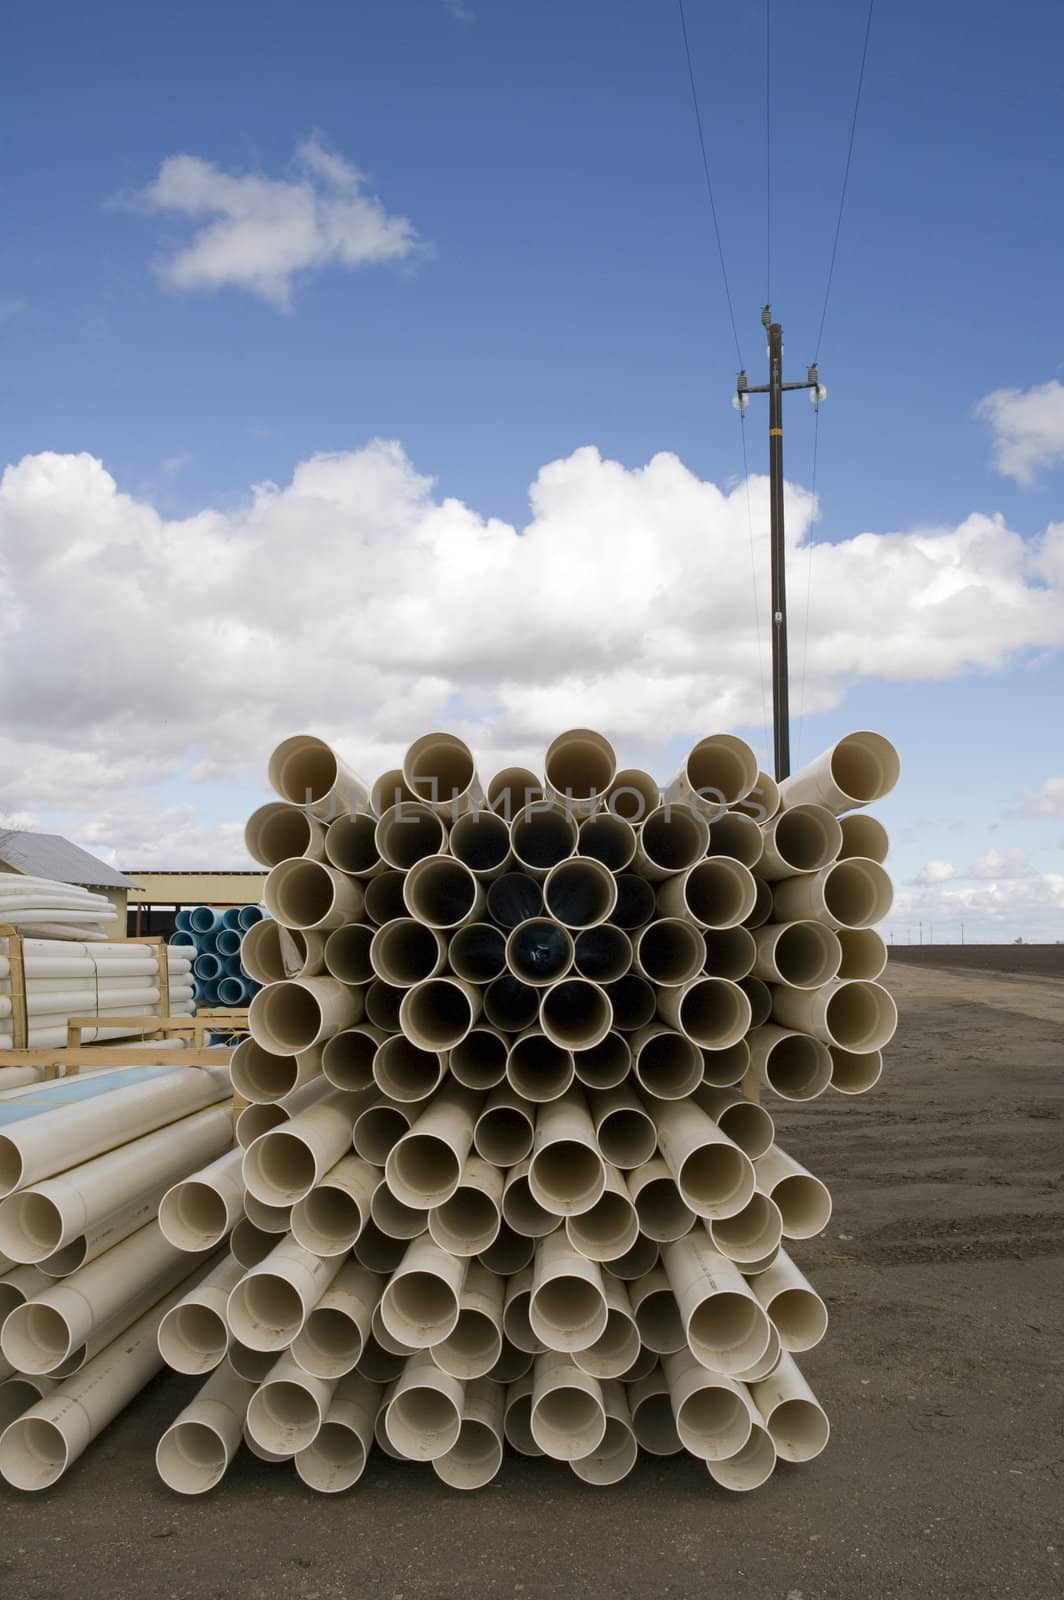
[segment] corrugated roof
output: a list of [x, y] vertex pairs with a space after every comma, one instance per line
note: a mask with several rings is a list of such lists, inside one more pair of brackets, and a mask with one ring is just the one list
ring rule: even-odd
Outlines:
[[0, 862], [25, 875], [53, 879], [60, 882], [90, 887], [130, 888], [135, 886], [129, 878], [61, 836], [25, 831], [0, 830]]

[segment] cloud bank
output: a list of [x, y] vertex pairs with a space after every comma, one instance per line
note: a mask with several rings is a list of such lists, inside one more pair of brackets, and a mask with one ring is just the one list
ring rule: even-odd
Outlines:
[[1024, 487], [1032, 487], [1040, 469], [1054, 466], [1064, 460], [1064, 386], [1056, 379], [1024, 391], [1013, 388], [999, 389], [986, 396], [977, 406], [977, 414], [989, 422], [993, 430], [995, 466], [1001, 474], [1013, 478]]

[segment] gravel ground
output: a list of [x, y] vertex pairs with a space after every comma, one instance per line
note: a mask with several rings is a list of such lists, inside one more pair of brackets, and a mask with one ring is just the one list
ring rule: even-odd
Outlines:
[[557, 1464], [509, 1457], [496, 1485], [469, 1497], [444, 1489], [428, 1467], [399, 1466], [376, 1455], [359, 1488], [336, 1500], [304, 1491], [289, 1468], [264, 1466], [242, 1453], [221, 1489], [202, 1501], [183, 1501], [163, 1489], [151, 1465], [155, 1441], [196, 1387], [170, 1375], [160, 1378], [113, 1424], [54, 1491], [40, 1499], [0, 1490], [0, 1594], [7, 1600], [144, 1600], [329, 1600], [373, 1594], [385, 1600], [581, 1597], [759, 1600], [833, 1600], [1057, 1596], [1062, 1583], [1064, 1455], [1060, 1378], [1064, 1244], [1061, 1151], [1064, 988], [1026, 948], [1001, 947], [1006, 971], [946, 971], [900, 962], [889, 973], [904, 1018], [879, 1088], [863, 1101], [830, 1096], [777, 1117], [785, 1142], [832, 1186], [836, 1208], [827, 1235], [795, 1252], [829, 1302], [833, 1322], [824, 1345], [802, 1363], [832, 1418], [832, 1443], [815, 1464], [782, 1469], [756, 1494], [738, 1497], [717, 1489], [692, 1458], [644, 1459], [622, 1486], [594, 1491]]

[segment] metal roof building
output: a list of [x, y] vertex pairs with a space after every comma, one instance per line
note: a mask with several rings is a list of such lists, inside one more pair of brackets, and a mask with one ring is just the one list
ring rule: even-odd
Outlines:
[[99, 891], [114, 904], [117, 924], [107, 935], [113, 938], [123, 938], [126, 930], [128, 893], [136, 887], [132, 880], [62, 836], [35, 832], [0, 829], [0, 871], [12, 874], [50, 879]]

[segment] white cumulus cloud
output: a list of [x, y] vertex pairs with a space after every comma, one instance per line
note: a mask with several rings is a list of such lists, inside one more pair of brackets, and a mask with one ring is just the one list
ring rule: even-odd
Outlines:
[[1032, 878], [1035, 874], [1035, 870], [1024, 849], [1012, 848], [1004, 852], [992, 849], [980, 856], [972, 865], [967, 876], [975, 879], [999, 881]]
[[1023, 796], [1018, 806], [1010, 807], [1009, 814], [1030, 817], [1059, 818], [1064, 816], [1064, 776], [1053, 776], [1046, 779], [1038, 789], [1026, 792]]
[[979, 403], [976, 414], [990, 422], [994, 437], [994, 455], [996, 468], [1001, 474], [1012, 477], [1022, 485], [1031, 486], [1040, 468], [1053, 466], [1064, 459], [1064, 386], [1056, 379], [1026, 390], [1003, 388], [992, 392]]
[[298, 146], [287, 176], [277, 179], [256, 173], [230, 173], [196, 155], [176, 154], [163, 160], [156, 178], [142, 190], [119, 197], [118, 203], [143, 212], [171, 214], [197, 224], [190, 239], [160, 258], [156, 268], [164, 281], [181, 290], [212, 289], [227, 285], [245, 289], [280, 309], [289, 309], [296, 282], [330, 265], [350, 268], [409, 260], [419, 248], [415, 226], [405, 217], [389, 214], [379, 199], [366, 190], [363, 173], [313, 136]]
[[951, 863], [938, 859], [934, 859], [927, 862], [912, 879], [908, 880], [912, 885], [929, 885], [938, 884], [951, 880], [956, 874], [956, 869]]

